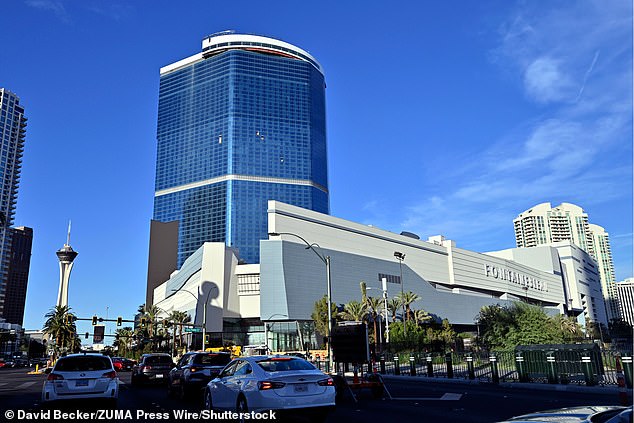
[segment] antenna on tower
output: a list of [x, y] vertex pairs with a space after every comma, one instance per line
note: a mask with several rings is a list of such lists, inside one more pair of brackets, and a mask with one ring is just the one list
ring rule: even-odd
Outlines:
[[69, 219], [68, 232], [67, 237], [67, 241], [66, 245], [70, 245], [70, 240], [71, 226], [71, 222]]

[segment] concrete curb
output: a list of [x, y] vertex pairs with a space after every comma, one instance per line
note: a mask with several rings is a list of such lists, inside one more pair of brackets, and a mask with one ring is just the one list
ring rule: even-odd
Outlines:
[[[383, 379], [387, 381], [392, 380], [413, 381], [425, 383], [444, 383], [462, 385], [483, 385], [498, 386], [513, 389], [539, 390], [546, 391], [572, 392], [583, 393], [610, 394], [618, 395], [619, 390], [619, 386], [594, 386], [590, 387], [575, 385], [561, 385], [538, 383], [502, 382], [496, 385], [488, 381], [461, 379], [452, 379], [433, 377], [401, 375], [402, 376], [390, 375], [381, 375]], [[632, 389], [627, 389], [628, 395], [632, 395]]]

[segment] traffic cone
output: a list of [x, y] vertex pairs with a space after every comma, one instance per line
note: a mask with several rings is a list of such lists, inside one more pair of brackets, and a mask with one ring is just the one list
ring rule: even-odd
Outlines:
[[620, 354], [615, 356], [616, 366], [616, 374], [617, 382], [619, 389], [619, 400], [622, 406], [626, 406], [630, 405], [628, 399], [626, 388], [625, 379], [623, 372]]

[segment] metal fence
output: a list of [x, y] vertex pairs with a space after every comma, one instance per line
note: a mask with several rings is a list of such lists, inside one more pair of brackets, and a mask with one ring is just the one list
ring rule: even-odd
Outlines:
[[[377, 372], [382, 374], [479, 380], [485, 382], [516, 382], [587, 385], [618, 385], [618, 377], [621, 373], [627, 387], [632, 389], [632, 351], [617, 352], [610, 350], [601, 350], [594, 355], [576, 351], [566, 351], [562, 350], [541, 355], [521, 353], [513, 351], [497, 351], [485, 354], [481, 353], [404, 353], [381, 356], [376, 362], [363, 365], [359, 372]], [[351, 363], [335, 363], [335, 371], [345, 372], [354, 370]], [[322, 370], [328, 370], [326, 361], [318, 361], [314, 364]]]

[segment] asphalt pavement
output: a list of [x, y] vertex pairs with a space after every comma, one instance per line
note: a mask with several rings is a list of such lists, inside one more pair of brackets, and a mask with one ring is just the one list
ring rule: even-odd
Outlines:
[[[478, 383], [466, 381], [403, 376], [389, 376], [384, 379], [388, 393], [381, 399], [375, 399], [369, 390], [356, 391], [355, 397], [347, 391], [333, 413], [329, 415], [327, 422], [363, 423], [401, 421], [405, 422], [488, 423], [499, 421], [512, 416], [541, 410], [582, 405], [618, 405], [620, 401], [618, 389], [611, 387], [581, 387], [539, 386], [535, 384], [502, 384]], [[111, 415], [109, 421], [125, 421], [146, 422], [169, 421], [179, 422], [200, 421], [200, 419], [185, 418], [187, 412], [196, 413], [200, 411], [200, 402], [196, 399], [182, 400], [168, 397], [165, 386], [153, 386], [131, 387], [129, 372], [120, 372], [119, 416]], [[28, 369], [2, 369], [0, 373], [0, 421], [16, 421], [15, 417], [8, 420], [6, 412], [31, 412], [31, 418], [44, 409], [40, 402], [41, 390], [45, 375], [27, 375]], [[100, 405], [79, 403], [78, 408], [90, 410], [99, 409]], [[308, 421], [306, 415], [290, 420], [300, 423]], [[632, 390], [628, 390], [628, 402], [632, 402]], [[51, 421], [50, 419], [40, 418], [31, 421]], [[139, 411], [144, 417], [137, 418]], [[63, 407], [72, 411], [74, 407]]]

